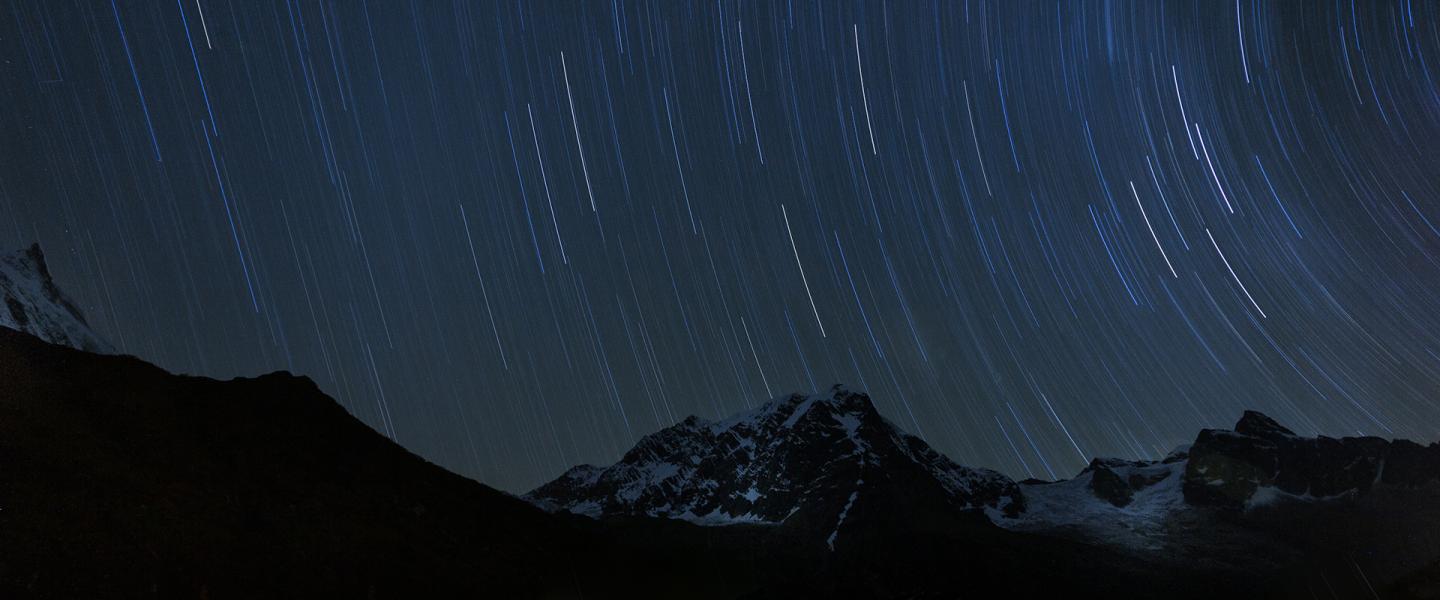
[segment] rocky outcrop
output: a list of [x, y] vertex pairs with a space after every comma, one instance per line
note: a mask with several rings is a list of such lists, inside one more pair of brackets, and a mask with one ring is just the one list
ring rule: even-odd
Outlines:
[[1313, 438], [1299, 436], [1263, 414], [1247, 410], [1233, 431], [1205, 429], [1200, 433], [1191, 448], [1183, 486], [1186, 501], [1191, 504], [1232, 509], [1248, 508], [1280, 498], [1311, 499], [1343, 499], [1363, 495], [1378, 485], [1420, 486], [1440, 479], [1440, 445], [1421, 446], [1409, 441], [1388, 441], [1377, 437]]
[[1157, 465], [1166, 465], [1185, 460], [1185, 454], [1181, 452], [1173, 454], [1158, 463], [1151, 461], [1129, 461], [1118, 459], [1095, 458], [1081, 474], [1090, 473], [1089, 488], [1095, 496], [1117, 507], [1124, 507], [1130, 504], [1135, 493], [1150, 487], [1170, 477], [1172, 470], [1165, 468], [1156, 468]]

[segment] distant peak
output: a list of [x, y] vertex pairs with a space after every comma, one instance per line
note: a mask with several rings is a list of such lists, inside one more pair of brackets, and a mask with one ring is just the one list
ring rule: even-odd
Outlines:
[[1258, 437], [1293, 436], [1296, 434], [1261, 412], [1247, 410], [1243, 413], [1242, 417], [1233, 428], [1235, 432]]
[[91, 330], [81, 311], [59, 288], [52, 279], [44, 253], [37, 242], [22, 250], [0, 255], [0, 326], [30, 334], [48, 342], [93, 352], [110, 353], [115, 351]]
[[872, 499], [880, 487], [906, 480], [917, 486], [895, 502], [934, 502], [960, 509], [989, 509], [1014, 512], [1024, 503], [1014, 482], [996, 472], [959, 466], [883, 418], [867, 395], [839, 384], [816, 392], [781, 395], [714, 423], [692, 416], [673, 426], [644, 437], [616, 463], [607, 467], [577, 467], [525, 496], [543, 509], [593, 516], [618, 515], [676, 518], [702, 524], [754, 523], [822, 523], [832, 540], [842, 524], [850, 528], [861, 516], [844, 517], [862, 492]]

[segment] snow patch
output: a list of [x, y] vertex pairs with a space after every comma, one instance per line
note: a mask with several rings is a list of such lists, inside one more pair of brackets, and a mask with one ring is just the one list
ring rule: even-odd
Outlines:
[[1344, 491], [1334, 495], [1324, 496], [1314, 496], [1308, 491], [1303, 494], [1295, 494], [1285, 491], [1273, 486], [1259, 486], [1245, 503], [1244, 509], [1248, 511], [1285, 502], [1298, 502], [1311, 503], [1337, 500], [1353, 496], [1359, 492], [1353, 489]]
[[764, 495], [752, 485], [744, 494], [740, 495], [752, 504]]
[[810, 396], [805, 399], [790, 415], [783, 423], [783, 427], [787, 429], [791, 428], [808, 412], [815, 402], [824, 396]]
[[717, 526], [741, 524], [770, 525], [776, 524], [750, 512], [739, 515], [731, 515], [722, 510], [717, 510], [704, 515], [696, 515], [690, 510], [675, 516], [674, 518], [699, 525], [712, 526]]
[[574, 514], [581, 515], [593, 518], [599, 518], [602, 514], [602, 508], [598, 502], [592, 501], [584, 501], [566, 508], [566, 511]]
[[834, 529], [827, 539], [827, 545], [832, 553], [834, 550], [834, 543], [843, 524], [850, 510], [858, 497], [859, 491], [858, 486], [862, 485], [864, 480], [857, 480], [857, 488], [850, 495], [845, 505], [839, 515]]
[[1166, 519], [1173, 513], [1184, 508], [1182, 481], [1187, 461], [1182, 460], [1166, 464], [1154, 464], [1121, 469], [1119, 475], [1127, 480], [1130, 474], [1165, 477], [1155, 483], [1134, 492], [1130, 503], [1122, 508], [1096, 496], [1091, 489], [1092, 471], [1069, 480], [1052, 483], [1022, 484], [1022, 491], [1027, 504], [1025, 512], [1016, 517], [1007, 517], [997, 509], [987, 509], [986, 513], [995, 524], [1007, 529], [1022, 531], [1065, 529], [1120, 545], [1138, 549], [1160, 549], [1164, 543]]

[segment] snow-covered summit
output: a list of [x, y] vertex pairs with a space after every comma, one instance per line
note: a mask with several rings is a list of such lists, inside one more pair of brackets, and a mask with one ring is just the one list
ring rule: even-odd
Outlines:
[[40, 246], [36, 243], [29, 248], [0, 258], [0, 296], [4, 305], [0, 310], [0, 327], [6, 327], [33, 335], [48, 342], [97, 353], [113, 353], [114, 349], [91, 330], [80, 310], [54, 284]]
[[693, 417], [644, 438], [617, 463], [607, 467], [579, 465], [525, 497], [543, 508], [597, 517], [644, 516], [681, 519], [704, 524], [756, 523], [775, 524], [803, 521], [833, 527], [830, 544], [848, 518], [882, 498], [888, 503], [896, 496], [926, 496], [957, 510], [984, 508], [1014, 514], [1022, 504], [1015, 482], [994, 471], [961, 467], [882, 417], [866, 395], [838, 386], [822, 394], [781, 396], [756, 408], [716, 422]]

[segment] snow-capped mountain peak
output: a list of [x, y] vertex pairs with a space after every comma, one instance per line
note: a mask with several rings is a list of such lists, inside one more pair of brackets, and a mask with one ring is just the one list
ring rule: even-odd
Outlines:
[[6, 327], [33, 335], [48, 342], [97, 353], [113, 353], [114, 349], [91, 330], [80, 310], [60, 290], [53, 281], [40, 246], [36, 243], [29, 248], [0, 258], [0, 296], [4, 305], [0, 310], [0, 327]]
[[525, 496], [546, 510], [564, 511], [596, 517], [639, 516], [674, 518], [704, 524], [813, 522], [834, 524], [836, 533], [854, 508], [872, 498], [895, 496], [887, 487], [904, 486], [912, 496], [919, 489], [953, 508], [1017, 512], [1022, 505], [1016, 484], [993, 470], [962, 468], [883, 418], [866, 395], [837, 385], [823, 394], [782, 396], [751, 410], [715, 422], [693, 417], [643, 438], [613, 466], [581, 465]]
[[1302, 438], [1261, 413], [1247, 411], [1232, 430], [1203, 430], [1194, 441], [1157, 460], [1095, 459], [1072, 480], [1018, 483], [994, 471], [960, 466], [884, 418], [866, 395], [837, 386], [821, 394], [784, 396], [718, 422], [692, 417], [643, 438], [611, 466], [580, 465], [524, 497], [544, 509], [606, 519], [644, 517], [684, 520], [703, 525], [756, 524], [781, 527], [829, 552], [856, 551], [891, 536], [932, 531], [973, 516], [1005, 529], [1070, 538], [1141, 554], [1163, 548], [1198, 547], [1229, 535], [1206, 533], [1217, 524], [1213, 514], [1243, 514], [1293, 501], [1308, 502], [1358, 498], [1377, 486], [1402, 494], [1440, 482], [1440, 443], [1428, 446], [1373, 438]]

